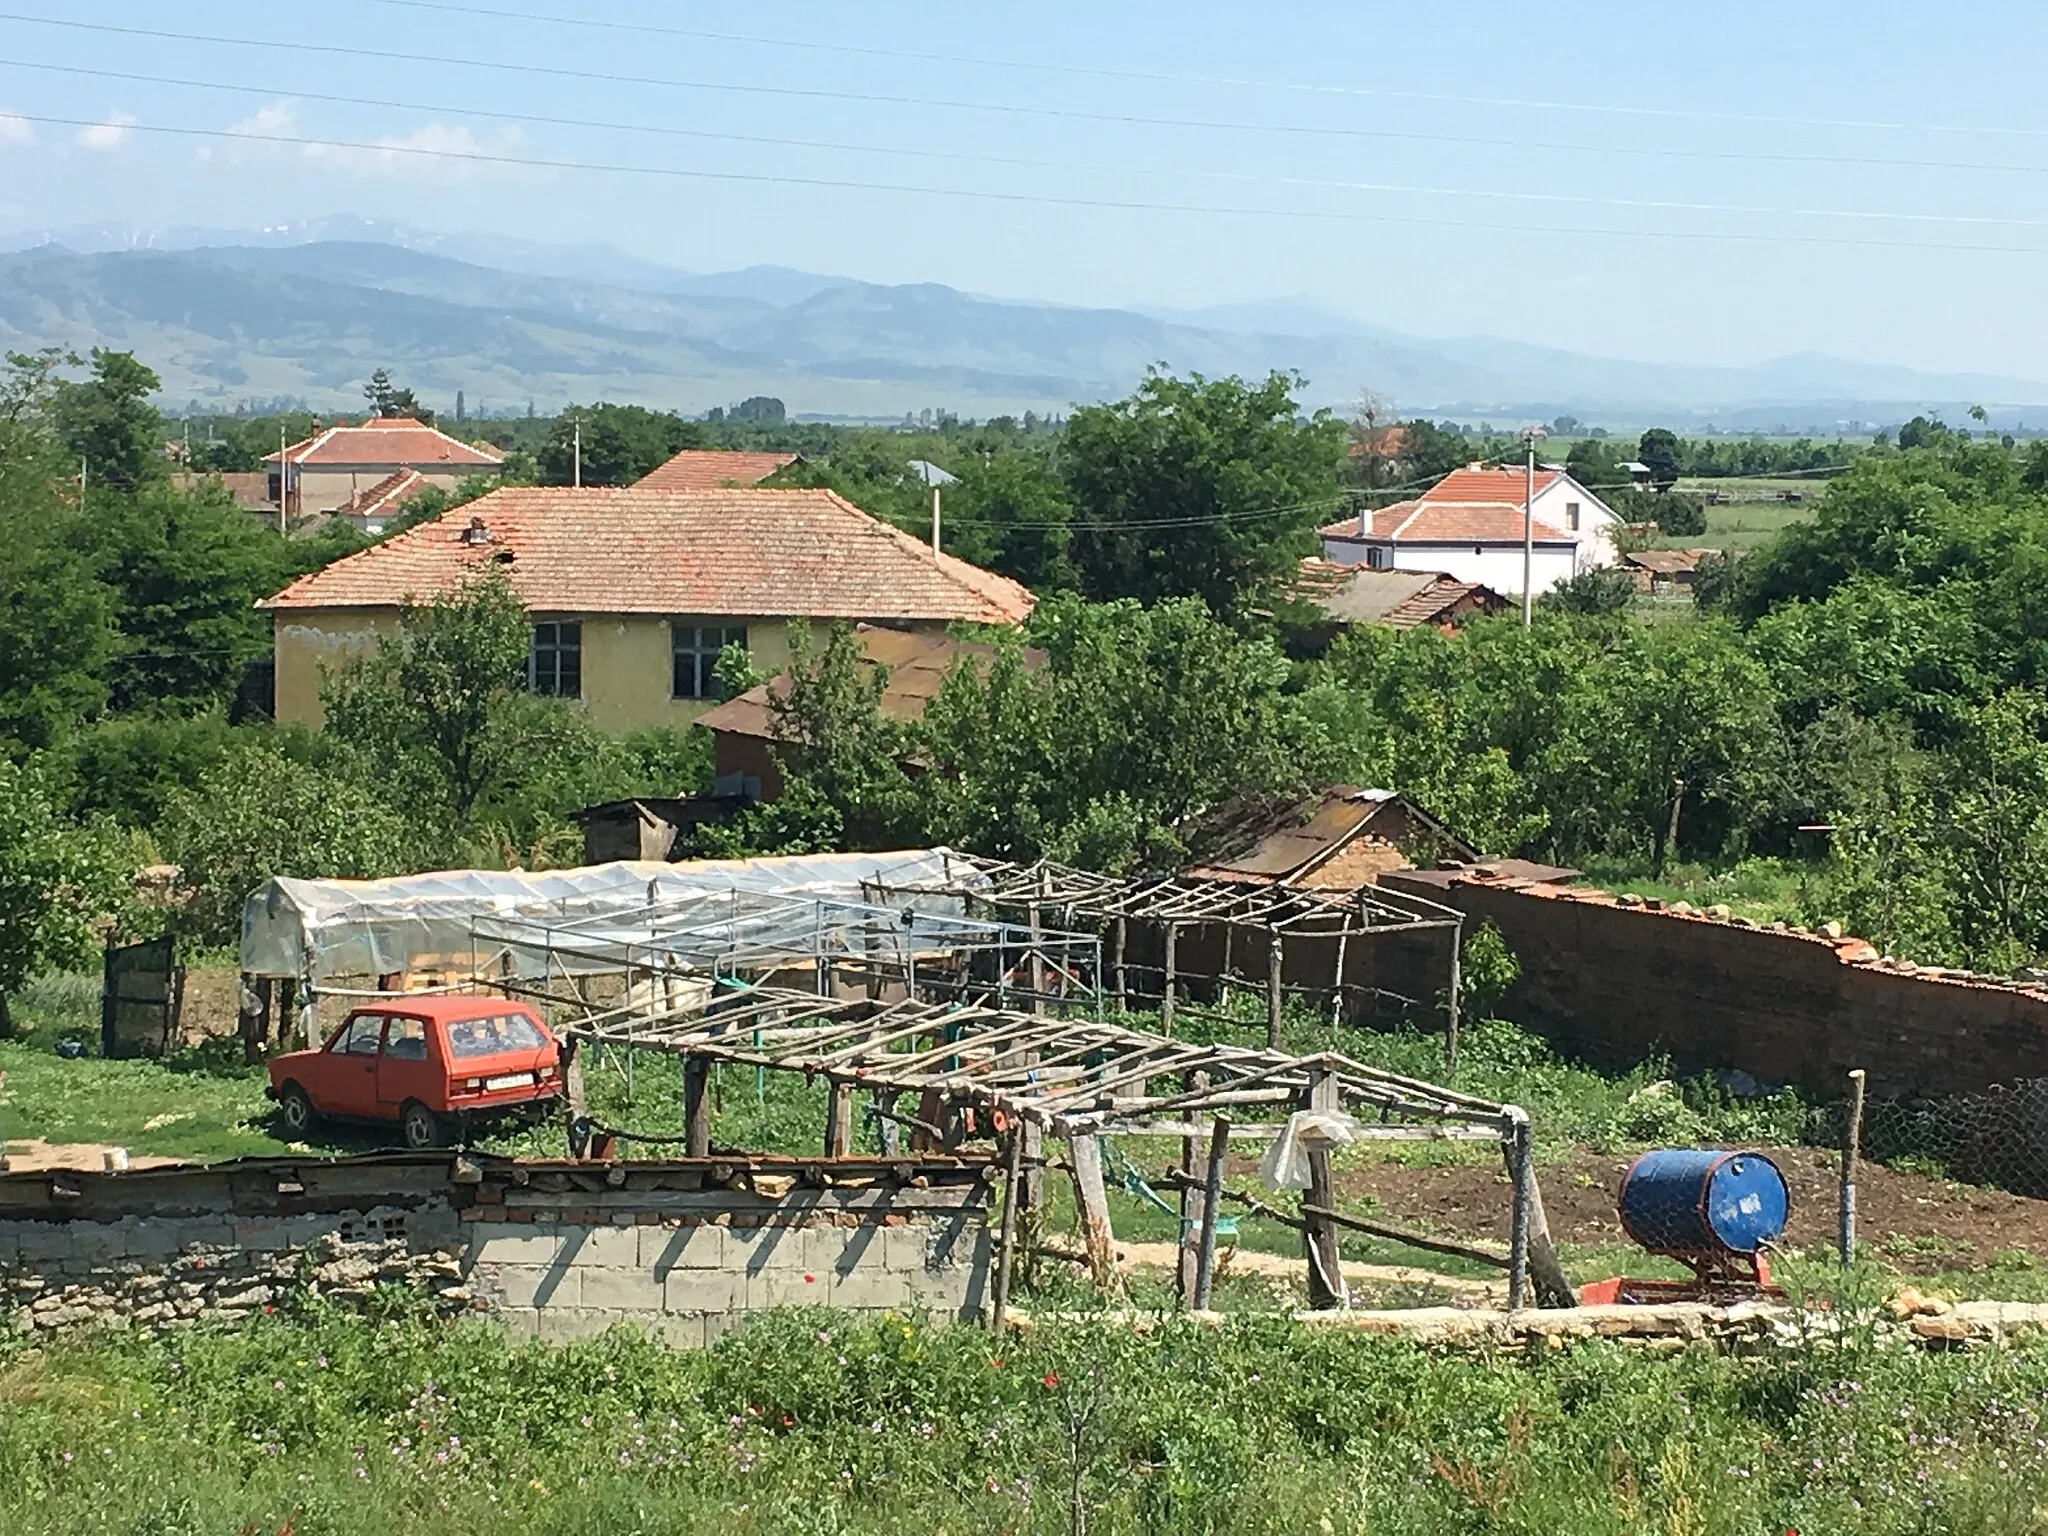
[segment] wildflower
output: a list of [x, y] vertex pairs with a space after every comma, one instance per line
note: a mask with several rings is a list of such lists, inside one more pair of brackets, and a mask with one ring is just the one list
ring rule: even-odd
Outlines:
[[1049, 1390], [1058, 1386], [1060, 1378], [1056, 1372], [1048, 1371], [1042, 1378], [1042, 1385]]
[[995, 1357], [990, 1361], [991, 1369], [1000, 1370], [1003, 1366], [1003, 1362], [1001, 1357]]

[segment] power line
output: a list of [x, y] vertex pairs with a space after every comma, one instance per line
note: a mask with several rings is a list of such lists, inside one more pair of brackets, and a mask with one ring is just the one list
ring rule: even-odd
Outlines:
[[[828, 89], [634, 75], [513, 61], [423, 55], [334, 44], [234, 37], [0, 12], [0, 20], [112, 35], [217, 46], [268, 49], [391, 62], [463, 67], [600, 83], [928, 108], [1074, 121], [1234, 132], [1276, 133], [1297, 136], [1373, 139], [1383, 136], [1380, 129], [1170, 117], [936, 97], [921, 97]], [[2048, 137], [2048, 130], [2002, 130], [2009, 133]], [[1905, 125], [1864, 124], [1867, 128]]]
[[583, 128], [781, 147], [895, 156], [969, 164], [1145, 176], [1169, 176], [1301, 189], [1604, 207], [1670, 212], [1695, 212], [1873, 221], [2048, 228], [2048, 218], [1811, 208], [1616, 197], [1551, 192], [1452, 187], [1256, 174], [1202, 169], [1154, 168], [1099, 162], [1062, 161], [928, 149], [731, 133], [722, 131], [512, 112], [502, 110], [305, 91], [278, 93], [269, 88], [233, 82], [204, 81], [34, 61], [0, 60], [0, 66], [266, 97], [448, 115], [462, 115], [535, 125]]
[[[547, 158], [413, 145], [134, 122], [118, 125], [124, 131], [362, 152], [374, 155], [402, 155], [458, 162], [549, 170], [656, 176], [694, 180], [896, 193], [1030, 205], [1290, 219], [1543, 234], [1950, 251], [1992, 254], [2048, 255], [2048, 248], [2039, 246], [1720, 230], [1679, 230], [1474, 221], [1321, 208], [1283, 208], [1075, 196], [980, 188], [946, 188], [908, 183]], [[15, 121], [88, 130], [106, 126], [97, 120], [15, 113]]]
[[1492, 96], [1136, 70], [1098, 65], [1078, 65], [893, 49], [798, 38], [782, 38], [453, 4], [446, 0], [376, 0], [383, 4], [413, 9], [569, 26], [582, 30], [608, 30], [873, 57], [914, 62], [985, 67], [1101, 78], [1270, 90], [1313, 95], [1417, 101], [1604, 115], [1857, 130], [2048, 138], [2045, 129], [1824, 118]]
[[[490, 107], [398, 101], [224, 81], [199, 80], [42, 61], [0, 59], [4, 67], [147, 84], [238, 93], [251, 96], [477, 117], [536, 125], [573, 127], [799, 148], [814, 148], [1058, 169], [1101, 169], [1143, 174], [1227, 176], [1231, 173], [1133, 167], [1011, 158], [913, 147], [882, 146], [740, 134], [672, 126], [512, 112]], [[1887, 170], [1926, 169], [2036, 175], [2048, 174], [2048, 166], [1999, 162], [1666, 147], [1634, 144], [1612, 145], [1424, 132], [1404, 129], [1345, 127], [1341, 133], [1362, 138], [1478, 147], [1719, 161], [1879, 167]], [[1300, 185], [1342, 187], [1347, 183], [1303, 180]]]

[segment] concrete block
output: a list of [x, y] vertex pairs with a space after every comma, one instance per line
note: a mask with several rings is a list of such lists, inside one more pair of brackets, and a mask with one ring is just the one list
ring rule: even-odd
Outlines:
[[920, 1280], [898, 1271], [885, 1270], [878, 1265], [834, 1278], [830, 1294], [830, 1304], [836, 1307], [862, 1311], [896, 1310], [906, 1312], [920, 1310], [926, 1305], [927, 1288]]
[[728, 1264], [743, 1268], [750, 1275], [772, 1271], [803, 1270], [808, 1263], [805, 1229], [785, 1227], [728, 1228]]
[[628, 1269], [597, 1266], [579, 1266], [580, 1304], [585, 1309], [606, 1309], [636, 1313], [661, 1311], [664, 1305], [664, 1284], [648, 1271], [636, 1267]]
[[748, 1303], [748, 1282], [741, 1272], [734, 1270], [693, 1270], [675, 1269], [668, 1273], [663, 1283], [663, 1306], [666, 1311], [677, 1314], [725, 1314], [744, 1308]]
[[649, 1335], [674, 1348], [702, 1348], [706, 1343], [707, 1317], [701, 1314], [659, 1314], [646, 1317], [641, 1323]]
[[508, 1335], [515, 1340], [529, 1340], [538, 1336], [539, 1311], [531, 1308], [505, 1308], [492, 1313]]
[[471, 1288], [492, 1296], [505, 1308], [576, 1306], [581, 1304], [580, 1272], [560, 1266], [532, 1265], [493, 1265], [476, 1267], [468, 1276]]
[[492, 1222], [472, 1224], [467, 1256], [475, 1265], [530, 1264], [552, 1264], [560, 1258], [565, 1246], [564, 1235], [554, 1231], [540, 1231], [528, 1226]]
[[603, 1333], [619, 1320], [616, 1314], [601, 1310], [550, 1307], [539, 1311], [537, 1322], [537, 1337], [551, 1341], [565, 1341], [591, 1338]]
[[567, 1234], [563, 1257], [566, 1263], [579, 1268], [634, 1269], [640, 1266], [639, 1229], [633, 1226], [598, 1225], [578, 1231], [573, 1229]]
[[900, 1227], [886, 1227], [881, 1231], [880, 1261], [886, 1269], [903, 1273], [923, 1273], [931, 1263], [931, 1249], [934, 1230], [930, 1223], [920, 1220]]
[[235, 1245], [245, 1250], [257, 1252], [275, 1252], [287, 1247], [287, 1234], [284, 1222], [272, 1220], [251, 1219], [235, 1221], [233, 1228]]
[[639, 1229], [639, 1263], [642, 1268], [664, 1276], [669, 1269], [717, 1269], [736, 1262], [729, 1253], [727, 1229], [715, 1226], [673, 1227], [644, 1227]]
[[777, 1268], [764, 1270], [747, 1278], [747, 1304], [748, 1310], [764, 1310], [779, 1307], [823, 1306], [831, 1304], [832, 1278], [829, 1271], [820, 1273]]

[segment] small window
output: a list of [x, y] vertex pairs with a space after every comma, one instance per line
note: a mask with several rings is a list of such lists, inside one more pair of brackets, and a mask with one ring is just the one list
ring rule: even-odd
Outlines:
[[385, 1054], [388, 1059], [406, 1061], [424, 1061], [427, 1057], [425, 1021], [409, 1017], [393, 1017], [388, 1026], [385, 1038]]
[[1473, 548], [1473, 554], [1476, 556], [1483, 556], [1485, 552], [1483, 546], [1476, 544]]
[[1575, 502], [1566, 502], [1566, 526], [1568, 531], [1579, 531], [1581, 524], [1581, 503]]
[[331, 1048], [337, 1053], [355, 1056], [374, 1056], [378, 1053], [380, 1040], [386, 1020], [382, 1014], [361, 1014], [352, 1018], [344, 1033], [338, 1037]]
[[1367, 567], [1373, 569], [1387, 569], [1392, 567], [1392, 551], [1384, 546], [1369, 546], [1367, 550]]
[[529, 690], [538, 697], [579, 698], [581, 624], [575, 621], [549, 621], [534, 624], [529, 663]]
[[681, 700], [715, 700], [724, 697], [715, 677], [716, 663], [725, 645], [747, 646], [747, 629], [742, 625], [708, 623], [693, 619], [671, 620], [672, 656], [672, 697]]

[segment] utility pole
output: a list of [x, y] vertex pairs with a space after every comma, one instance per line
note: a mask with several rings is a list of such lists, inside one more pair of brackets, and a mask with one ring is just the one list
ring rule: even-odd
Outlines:
[[1531, 628], [1533, 613], [1533, 501], [1537, 443], [1544, 434], [1542, 427], [1529, 427], [1521, 435], [1526, 451], [1523, 584], [1522, 599], [1522, 627]]
[[279, 429], [280, 433], [278, 507], [278, 531], [282, 537], [286, 532], [289, 464], [287, 450], [287, 435], [285, 423], [281, 419]]
[[573, 487], [581, 488], [581, 428], [580, 417], [573, 420]]
[[941, 488], [935, 480], [932, 486], [932, 507], [931, 546], [935, 555], [941, 551]]

